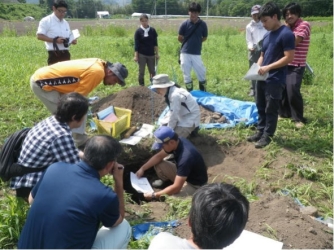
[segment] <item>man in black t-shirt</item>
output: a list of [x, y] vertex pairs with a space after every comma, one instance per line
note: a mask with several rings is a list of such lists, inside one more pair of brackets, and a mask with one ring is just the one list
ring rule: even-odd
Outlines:
[[[144, 171], [154, 166], [158, 177], [163, 181], [172, 181], [173, 184], [158, 192], [148, 193], [144, 194], [145, 199], [150, 200], [153, 198], [158, 198], [162, 195], [171, 195], [176, 194], [180, 196], [192, 195], [198, 188], [206, 184], [208, 179], [207, 169], [203, 158], [193, 144], [186, 139], [178, 136], [171, 127], [163, 126], [154, 131], [154, 135], [157, 143], [160, 143], [162, 150], [156, 154], [137, 171], [136, 175], [139, 177], [143, 176]], [[170, 154], [174, 154], [175, 164], [168, 161], [164, 161], [164, 158]]]

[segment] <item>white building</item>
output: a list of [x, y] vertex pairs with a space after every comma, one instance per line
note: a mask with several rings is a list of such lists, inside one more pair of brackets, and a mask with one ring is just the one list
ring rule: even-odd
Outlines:
[[107, 11], [97, 11], [97, 18], [109, 18], [110, 16], [109, 12]]
[[133, 18], [139, 18], [142, 14], [146, 14], [148, 17], [149, 19], [151, 16], [152, 15], [145, 13], [139, 13], [135, 12], [130, 16]]

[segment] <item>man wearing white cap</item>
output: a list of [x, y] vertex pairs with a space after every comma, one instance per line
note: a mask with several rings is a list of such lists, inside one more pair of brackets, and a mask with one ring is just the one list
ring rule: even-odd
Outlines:
[[[249, 66], [250, 68], [253, 63], [257, 63], [261, 53], [262, 41], [262, 40], [264, 36], [267, 32], [267, 30], [265, 29], [260, 21], [258, 14], [260, 10], [261, 6], [259, 5], [255, 5], [251, 8], [251, 12], [252, 20], [246, 27], [246, 41], [248, 50], [248, 54]], [[249, 96], [255, 96], [255, 86], [256, 82], [257, 81], [253, 80], [250, 85], [250, 89]]]
[[152, 88], [160, 95], [164, 97], [169, 109], [168, 113], [161, 122], [161, 125], [166, 125], [175, 130], [178, 135], [185, 138], [189, 136], [196, 128], [197, 130], [200, 123], [200, 111], [199, 106], [193, 96], [189, 92], [175, 84], [176, 83], [170, 80], [167, 74], [160, 74], [153, 77], [153, 83]]
[[[32, 76], [30, 80], [30, 85], [33, 92], [43, 103], [52, 114], [56, 111], [58, 100], [64, 94], [72, 92], [76, 92], [84, 96], [86, 96], [103, 81], [104, 85], [114, 85], [117, 83], [122, 86], [125, 86], [125, 79], [128, 75], [128, 71], [124, 65], [120, 63], [113, 63], [97, 58], [89, 58], [85, 59], [81, 59], [61, 62], [38, 69]], [[80, 128], [74, 129], [72, 131], [75, 142], [78, 147], [85, 143], [87, 137], [85, 134], [86, 117]]]

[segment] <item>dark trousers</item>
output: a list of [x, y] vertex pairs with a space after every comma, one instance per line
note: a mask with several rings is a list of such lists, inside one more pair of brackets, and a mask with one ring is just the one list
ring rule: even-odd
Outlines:
[[48, 51], [48, 58], [47, 62], [49, 66], [50, 65], [54, 64], [58, 62], [70, 60], [70, 52], [67, 50], [62, 50], [60, 51]]
[[283, 87], [284, 85], [280, 83], [267, 83], [264, 81], [257, 81], [256, 88], [256, 103], [258, 111], [258, 122], [257, 129], [261, 132], [266, 136], [273, 136], [276, 130], [277, 126], [279, 105], [282, 95]]
[[287, 76], [286, 81], [286, 85], [283, 91], [282, 97], [282, 101], [280, 103], [279, 115], [283, 117], [289, 118], [291, 117], [293, 121], [298, 122], [305, 122], [303, 114], [304, 109], [303, 106], [303, 99], [300, 91], [301, 87], [302, 80], [305, 69], [305, 67], [288, 66]]
[[[254, 91], [254, 94], [256, 91], [256, 80], [251, 80], [250, 83], [250, 89]], [[253, 64], [254, 62], [250, 60], [249, 63], [249, 69]], [[255, 93], [254, 95], [255, 97]]]
[[28, 202], [29, 195], [32, 189], [33, 188], [25, 187], [21, 187], [23, 188], [16, 189], [16, 196], [19, 197], [23, 198], [24, 200]]
[[145, 85], [144, 79], [145, 69], [146, 65], [147, 65], [151, 79], [156, 74], [155, 69], [155, 55], [151, 56], [147, 56], [142, 54], [139, 54], [138, 57], [139, 70], [138, 79], [139, 84], [143, 86]]

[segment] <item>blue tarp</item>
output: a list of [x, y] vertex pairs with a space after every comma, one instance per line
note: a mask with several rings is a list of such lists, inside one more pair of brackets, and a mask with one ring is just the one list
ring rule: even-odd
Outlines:
[[174, 221], [162, 222], [148, 222], [136, 225], [132, 227], [133, 236], [135, 240], [137, 240], [141, 238], [151, 229], [151, 231], [149, 235], [145, 235], [148, 237], [155, 235], [162, 231], [168, 231], [168, 228], [174, 228], [181, 224], [177, 221], [179, 220], [172, 220]]
[[[211, 128], [224, 128], [233, 127], [242, 122], [248, 125], [256, 124], [257, 122], [258, 113], [256, 105], [254, 102], [236, 100], [232, 99], [222, 96], [217, 96], [211, 93], [196, 90], [191, 92], [192, 96], [196, 99], [197, 103], [201, 105], [207, 109], [213, 112], [218, 112], [225, 116], [229, 123], [218, 123], [200, 124], [200, 127], [208, 129]], [[160, 121], [165, 115], [168, 112], [169, 108], [167, 107], [160, 116], [158, 121]]]

